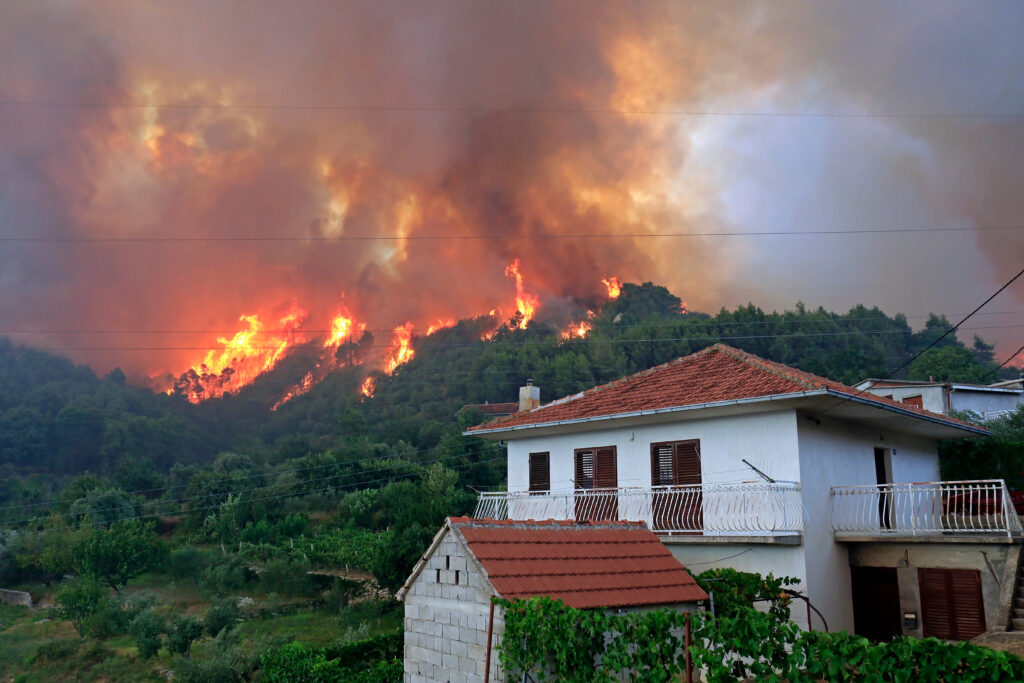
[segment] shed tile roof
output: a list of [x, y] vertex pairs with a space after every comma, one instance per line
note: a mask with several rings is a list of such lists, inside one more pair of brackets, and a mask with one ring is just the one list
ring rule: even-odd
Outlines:
[[625, 607], [685, 603], [708, 599], [707, 595], [683, 566], [642, 522], [601, 522], [482, 520], [460, 517], [449, 519], [450, 525], [461, 533], [472, 553], [480, 563], [498, 594], [509, 599], [548, 595], [576, 608]]
[[788, 394], [796, 396], [808, 391], [827, 390], [836, 395], [854, 397], [884, 407], [892, 407], [957, 426], [978, 427], [951, 417], [914, 407], [766, 359], [723, 344], [716, 344], [698, 352], [548, 404], [473, 427], [468, 431], [493, 430], [647, 411]]

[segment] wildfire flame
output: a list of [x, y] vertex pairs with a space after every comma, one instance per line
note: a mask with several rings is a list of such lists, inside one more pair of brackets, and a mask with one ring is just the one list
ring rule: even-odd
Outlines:
[[368, 398], [373, 396], [376, 388], [374, 379], [372, 376], [368, 376], [364, 381], [361, 386], [361, 394]]
[[279, 321], [278, 329], [267, 333], [258, 315], [242, 315], [239, 320], [246, 323], [246, 328], [237, 331], [231, 339], [219, 337], [217, 341], [223, 345], [223, 349], [209, 351], [201, 362], [182, 375], [174, 388], [192, 403], [233, 392], [250, 383], [259, 375], [273, 367], [292, 345], [305, 342], [305, 337], [298, 329], [309, 313], [294, 303]]
[[520, 260], [516, 257], [511, 264], [505, 269], [505, 276], [515, 278], [516, 288], [516, 303], [520, 319], [518, 326], [519, 329], [525, 329], [530, 320], [533, 318], [536, 309], [539, 305], [539, 299], [534, 295], [525, 292], [524, 281], [520, 271]]
[[611, 276], [608, 278], [603, 278], [602, 282], [606, 288], [608, 297], [611, 299], [615, 299], [619, 297], [621, 293], [621, 285], [619, 279], [615, 276]]
[[271, 406], [271, 411], [276, 411], [281, 405], [298, 396], [307, 393], [312, 387], [316, 380], [314, 372], [310, 370], [302, 379], [298, 384], [287, 392], [284, 396]]
[[436, 322], [428, 327], [426, 335], [429, 336], [442, 329], [453, 327], [457, 322], [453, 319], [440, 319]]
[[593, 326], [588, 321], [581, 321], [572, 325], [560, 335], [563, 339], [584, 338]]
[[413, 322], [408, 322], [402, 326], [396, 327], [393, 331], [393, 348], [384, 366], [384, 371], [388, 374], [393, 373], [396, 368], [412, 359], [415, 353], [411, 346], [411, 342], [413, 327]]
[[324, 341], [323, 348], [336, 348], [346, 341], [350, 340], [354, 332], [358, 331], [362, 332], [366, 327], [365, 323], [355, 324], [354, 319], [345, 308], [343, 313], [339, 313], [332, 321], [331, 326], [331, 335]]

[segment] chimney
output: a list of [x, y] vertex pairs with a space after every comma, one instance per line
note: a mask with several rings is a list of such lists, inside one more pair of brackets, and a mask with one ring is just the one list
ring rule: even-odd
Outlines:
[[519, 395], [519, 412], [527, 411], [540, 406], [540, 394], [539, 387], [533, 386], [532, 379], [528, 379], [526, 386], [520, 388]]

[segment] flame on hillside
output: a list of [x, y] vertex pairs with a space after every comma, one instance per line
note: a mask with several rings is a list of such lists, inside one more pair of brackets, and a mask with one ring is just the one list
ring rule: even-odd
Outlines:
[[619, 297], [621, 293], [621, 285], [619, 280], [615, 275], [601, 280], [605, 287], [609, 298], [611, 299], [615, 299]]
[[457, 322], [453, 319], [449, 318], [439, 320], [429, 326], [425, 336], [429, 336], [442, 329], [453, 327]]
[[179, 377], [172, 392], [183, 395], [193, 403], [231, 393], [252, 382], [255, 378], [274, 367], [290, 348], [305, 341], [305, 335], [298, 329], [309, 313], [294, 303], [279, 320], [277, 329], [267, 331], [257, 315], [242, 315], [239, 320], [246, 323], [246, 327], [238, 331], [230, 338], [219, 337], [217, 341], [223, 345], [222, 349], [209, 351], [201, 362], [195, 365]]
[[519, 258], [515, 258], [505, 271], [505, 276], [514, 278], [516, 286], [516, 304], [519, 316], [518, 329], [525, 329], [530, 321], [534, 316], [539, 303], [539, 298], [532, 294], [526, 292], [523, 277], [520, 272], [520, 262]]
[[392, 347], [384, 366], [384, 370], [387, 374], [391, 374], [401, 365], [406, 363], [413, 358], [415, 352], [411, 346], [413, 326], [412, 321], [393, 329], [393, 336]]
[[566, 330], [561, 333], [562, 339], [584, 338], [592, 328], [592, 325], [587, 321], [579, 321], [578, 323], [574, 323]]
[[369, 398], [373, 396], [375, 391], [376, 385], [374, 378], [371, 376], [366, 377], [361, 386], [361, 394], [365, 397]]

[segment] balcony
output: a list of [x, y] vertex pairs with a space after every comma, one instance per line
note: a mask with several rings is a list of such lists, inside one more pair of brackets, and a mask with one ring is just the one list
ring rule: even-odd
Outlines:
[[1011, 538], [1022, 533], [1022, 527], [1004, 480], [959, 481], [832, 487], [832, 527], [837, 540], [865, 537], [873, 539], [919, 537], [930, 538], [1004, 535]]
[[587, 489], [544, 492], [481, 492], [474, 514], [475, 518], [508, 519], [548, 519], [586, 521], [609, 520], [644, 521], [655, 533], [667, 535], [746, 536], [772, 536], [801, 534], [804, 527], [804, 515], [799, 484], [790, 482], [768, 483], [709, 484], [686, 486], [662, 486], [646, 488]]

